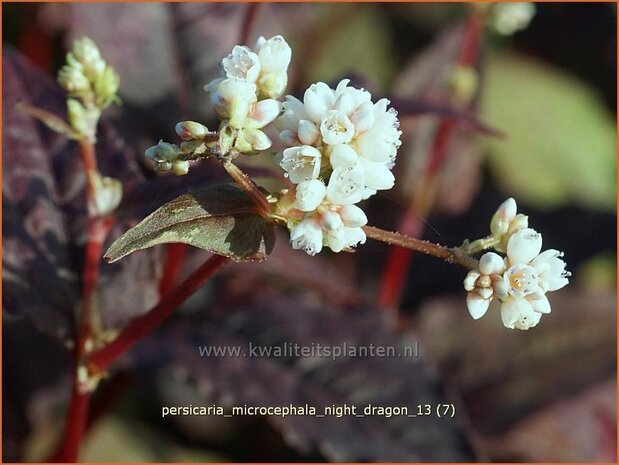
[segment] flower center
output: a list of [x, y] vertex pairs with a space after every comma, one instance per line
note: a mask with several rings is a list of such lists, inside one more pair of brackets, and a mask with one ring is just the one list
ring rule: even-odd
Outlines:
[[508, 288], [508, 293], [513, 296], [523, 297], [536, 291], [538, 287], [538, 274], [536, 269], [530, 266], [523, 264], [516, 264], [509, 268], [505, 274], [505, 283]]

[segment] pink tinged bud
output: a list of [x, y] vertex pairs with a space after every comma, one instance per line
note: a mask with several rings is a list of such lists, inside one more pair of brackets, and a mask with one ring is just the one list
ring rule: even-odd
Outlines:
[[262, 128], [264, 127], [276, 119], [282, 110], [281, 103], [273, 99], [266, 99], [254, 104], [248, 116], [248, 121], [246, 121], [246, 127], [257, 128]]
[[479, 265], [479, 271], [484, 275], [498, 274], [502, 274], [505, 267], [503, 258], [497, 254], [492, 252], [488, 252], [483, 255], [480, 260]]
[[367, 224], [368, 220], [366, 215], [363, 210], [355, 205], [347, 205], [339, 208], [339, 214], [343, 222], [346, 227], [355, 228], [363, 226]]
[[511, 222], [515, 218], [517, 211], [517, 206], [515, 201], [513, 198], [509, 198], [501, 204], [493, 216], [490, 227], [492, 234], [499, 236], [507, 233]]
[[359, 157], [355, 151], [350, 145], [345, 144], [341, 144], [333, 147], [330, 158], [330, 163], [333, 168], [343, 167], [352, 165], [358, 163]]
[[279, 137], [280, 141], [286, 146], [291, 147], [302, 145], [301, 141], [300, 141], [296, 132], [287, 129], [280, 132]]
[[242, 132], [244, 138], [254, 151], [263, 151], [268, 149], [272, 146], [272, 142], [270, 138], [262, 131], [258, 129], [243, 129]]
[[511, 264], [523, 263], [527, 263], [534, 259], [540, 253], [542, 245], [542, 238], [541, 234], [532, 229], [528, 228], [519, 231], [512, 235], [507, 244], [507, 255]]
[[305, 145], [315, 145], [319, 141], [320, 137], [320, 132], [316, 125], [312, 122], [307, 120], [300, 120], [298, 127], [298, 139]]
[[394, 186], [395, 180], [394, 176], [391, 171], [385, 163], [381, 163], [369, 161], [362, 157], [359, 158], [364, 170], [365, 182], [366, 187], [378, 190], [385, 190], [390, 189]]
[[341, 144], [350, 142], [354, 135], [354, 126], [348, 117], [343, 113], [336, 110], [332, 110], [327, 113], [320, 126], [320, 129], [324, 143], [331, 145]]
[[316, 210], [326, 196], [326, 187], [322, 181], [315, 179], [311, 180], [303, 181], [296, 186], [296, 208], [305, 212], [310, 212]]
[[464, 281], [464, 286], [465, 290], [469, 291], [473, 291], [475, 289], [477, 280], [481, 275], [478, 271], [472, 270], [467, 275]]
[[469, 312], [472, 318], [476, 320], [484, 316], [488, 309], [489, 308], [490, 300], [482, 297], [476, 292], [469, 292], [466, 301]]
[[332, 231], [340, 229], [344, 226], [341, 217], [337, 212], [329, 210], [324, 213], [322, 217], [322, 224], [325, 229], [329, 231]]
[[199, 123], [191, 121], [184, 121], [177, 124], [175, 128], [177, 135], [184, 140], [189, 140], [200, 139], [208, 134], [208, 128], [205, 126]]

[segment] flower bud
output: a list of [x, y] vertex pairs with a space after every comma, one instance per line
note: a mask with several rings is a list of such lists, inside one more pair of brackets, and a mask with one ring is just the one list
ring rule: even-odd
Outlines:
[[58, 83], [66, 92], [73, 94], [85, 93], [90, 91], [90, 83], [80, 68], [68, 65], [64, 65], [60, 70], [58, 74]]
[[145, 152], [146, 157], [157, 162], [173, 161], [177, 159], [179, 155], [179, 148], [172, 144], [160, 140], [158, 144], [149, 148]]
[[501, 204], [493, 216], [490, 225], [491, 233], [496, 236], [500, 236], [506, 234], [512, 221], [515, 217], [517, 212], [517, 206], [515, 201], [513, 198], [509, 198]]
[[98, 216], [102, 216], [112, 212], [119, 205], [122, 198], [122, 183], [117, 179], [109, 177], [102, 177], [97, 171], [89, 171], [89, 180], [94, 192], [94, 205], [90, 207], [96, 209], [93, 213]]
[[155, 166], [155, 170], [159, 172], [163, 172], [171, 170], [173, 166], [173, 163], [169, 161], [159, 161], [161, 162], [156, 162]]
[[177, 160], [172, 163], [172, 171], [178, 176], [186, 175], [188, 173], [189, 169], [189, 162], [187, 161], [181, 160]]
[[219, 139], [219, 145], [222, 155], [229, 154], [230, 150], [234, 144], [236, 136], [236, 131], [232, 128], [226, 123], [220, 128]]
[[112, 67], [106, 66], [103, 71], [97, 77], [94, 84], [95, 98], [97, 106], [103, 109], [109, 106], [117, 97], [117, 93], [119, 86], [119, 76]]
[[326, 193], [326, 186], [322, 181], [316, 179], [300, 182], [296, 187], [296, 207], [300, 210], [306, 212], [314, 211], [322, 202], [324, 200]]
[[178, 123], [175, 128], [177, 135], [186, 141], [197, 139], [201, 139], [207, 135], [209, 131], [207, 127], [199, 123], [192, 121], [184, 121]]
[[268, 136], [262, 131], [258, 129], [244, 129], [239, 131], [235, 143], [235, 147], [240, 153], [251, 154], [266, 150], [272, 146], [272, 142]]

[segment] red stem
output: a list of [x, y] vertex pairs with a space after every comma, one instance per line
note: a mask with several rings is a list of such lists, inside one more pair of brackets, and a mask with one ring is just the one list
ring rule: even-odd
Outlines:
[[74, 383], [72, 391], [71, 400], [67, 418], [67, 425], [63, 439], [63, 444], [59, 451], [52, 457], [51, 462], [65, 462], [72, 463], [77, 462], [81, 441], [86, 427], [88, 410], [91, 394], [88, 392], [80, 392], [76, 382]]
[[160, 296], [166, 296], [171, 290], [175, 288], [185, 258], [187, 254], [188, 247], [186, 244], [178, 243], [172, 243], [167, 246], [166, 251], [166, 261], [160, 282], [159, 289]]
[[155, 328], [169, 316], [188, 298], [194, 293], [223, 265], [230, 260], [226, 257], [214, 255], [174, 290], [162, 298], [160, 302], [147, 313], [133, 320], [120, 334], [114, 341], [92, 354], [89, 358], [89, 371], [96, 376], [106, 370], [111, 364], [135, 345], [141, 339]]
[[[439, 123], [435, 133], [420, 184], [413, 194], [411, 202], [400, 223], [398, 230], [403, 234], [414, 237], [420, 237], [424, 226], [420, 219], [428, 214], [431, 209], [436, 183], [437, 175], [444, 163], [452, 133], [455, 125], [451, 120], [443, 119]], [[377, 301], [380, 306], [387, 309], [395, 308], [401, 300], [409, 267], [413, 256], [413, 250], [391, 246], [377, 292]], [[466, 25], [463, 41], [456, 60], [457, 64], [465, 67], [472, 66], [477, 59], [483, 25], [483, 17], [478, 14], [472, 13]]]

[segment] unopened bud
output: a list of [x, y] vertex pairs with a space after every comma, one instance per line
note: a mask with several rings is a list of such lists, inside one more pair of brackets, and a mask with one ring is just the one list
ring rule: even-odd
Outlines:
[[148, 158], [157, 162], [174, 161], [179, 155], [178, 151], [179, 151], [178, 147], [173, 144], [168, 143], [162, 140], [156, 145], [151, 147], [145, 151], [145, 156]]
[[103, 177], [96, 172], [89, 172], [89, 180], [94, 191], [94, 200], [95, 204], [93, 206], [96, 210], [94, 213], [100, 216], [110, 213], [119, 205], [122, 198], [122, 183], [117, 179], [109, 177]]
[[188, 173], [189, 169], [189, 161], [178, 160], [173, 162], [172, 167], [172, 171], [178, 176], [186, 175]]
[[219, 142], [220, 150], [222, 155], [229, 154], [230, 150], [234, 144], [236, 136], [236, 131], [227, 124], [221, 127], [220, 131]]
[[249, 155], [254, 154], [267, 149], [272, 145], [270, 138], [262, 131], [258, 129], [244, 129], [239, 131], [234, 146], [237, 151]]
[[119, 86], [119, 76], [112, 67], [106, 66], [103, 71], [96, 77], [94, 89], [97, 106], [101, 108], [105, 108], [111, 104], [116, 98]]
[[191, 121], [184, 121], [178, 123], [175, 128], [176, 132], [183, 140], [187, 141], [197, 139], [201, 139], [209, 133], [208, 128], [205, 126], [199, 123]]
[[80, 68], [68, 65], [64, 65], [60, 70], [58, 74], [58, 82], [63, 89], [69, 93], [74, 94], [82, 93], [90, 91], [90, 83]]

